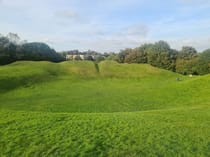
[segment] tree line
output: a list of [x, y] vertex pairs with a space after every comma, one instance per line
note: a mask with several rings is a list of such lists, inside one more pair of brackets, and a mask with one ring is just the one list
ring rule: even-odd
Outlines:
[[21, 41], [19, 36], [18, 35], [13, 33], [10, 33], [6, 36], [0, 35], [0, 65], [8, 64], [13, 62], [16, 61], [24, 60], [35, 61], [46, 61], [59, 62], [64, 60], [63, 56], [55, 51], [54, 49], [50, 48], [47, 44], [40, 42], [33, 42], [29, 43], [26, 41]]
[[195, 48], [188, 46], [183, 46], [181, 50], [180, 51], [173, 49], [171, 49], [168, 43], [164, 41], [159, 41], [153, 44], [145, 44], [139, 47], [132, 49], [127, 49], [121, 50], [114, 60], [118, 61], [120, 63], [142, 63], [149, 64], [153, 66], [180, 73], [185, 75], [189, 74], [198, 75], [202, 75], [210, 73], [210, 49], [204, 50], [203, 52], [199, 53], [197, 52]]
[[[186, 75], [191, 74], [198, 75], [202, 75], [210, 73], [210, 49], [205, 50], [199, 54], [194, 47], [187, 46], [183, 46], [181, 50], [172, 49], [168, 43], [164, 41], [159, 41], [155, 43], [144, 44], [139, 47], [133, 48], [134, 49], [129, 48], [122, 50], [118, 53], [111, 52], [109, 53], [101, 53], [94, 51], [89, 50], [87, 51], [81, 52], [77, 50], [66, 51], [58, 53], [54, 49], [50, 48], [47, 44], [40, 42], [33, 42], [29, 43], [26, 41], [22, 41], [18, 35], [13, 33], [9, 33], [6, 37], [0, 34], [0, 65], [8, 64], [17, 61], [21, 60], [40, 61], [47, 61], [58, 62], [66, 60], [66, 55], [82, 55], [86, 56], [86, 60], [90, 60], [98, 62], [105, 60], [114, 60], [120, 63], [137, 63], [150, 64], [150, 65]], [[92, 56], [92, 58], [89, 57]]]

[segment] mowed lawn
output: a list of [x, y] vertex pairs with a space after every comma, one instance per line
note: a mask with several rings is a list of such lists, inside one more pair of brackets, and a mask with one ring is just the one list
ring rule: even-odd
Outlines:
[[[193, 77], [184, 76], [147, 65], [129, 64], [121, 64], [106, 61], [99, 64], [95, 64], [91, 62], [64, 62], [59, 64], [46, 62], [17, 62], [0, 68], [0, 156], [100, 156], [190, 156], [201, 156], [206, 157], [210, 156], [210, 75]], [[176, 81], [178, 77], [180, 81]]]

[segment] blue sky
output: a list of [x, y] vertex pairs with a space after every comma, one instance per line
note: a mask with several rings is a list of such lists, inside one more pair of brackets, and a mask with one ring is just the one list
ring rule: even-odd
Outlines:
[[8, 34], [10, 32], [16, 33], [23, 39], [30, 41], [38, 41], [45, 42], [58, 51], [65, 50], [79, 49], [81, 51], [90, 49], [100, 51], [98, 52], [113, 51], [118, 52], [120, 49], [137, 47], [144, 43], [153, 42], [160, 40], [166, 40], [171, 46], [173, 48], [179, 49], [183, 46], [192, 46], [201, 51], [207, 48], [210, 48], [210, 0], [26, 0], [0, 0], [0, 33], [4, 35]]

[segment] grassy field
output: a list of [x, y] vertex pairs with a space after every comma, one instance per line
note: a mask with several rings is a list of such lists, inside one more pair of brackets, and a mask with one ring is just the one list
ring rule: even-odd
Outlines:
[[[65, 62], [57, 64], [46, 62], [18, 62], [5, 66], [0, 66], [0, 156], [4, 157], [23, 156], [91, 156], [123, 156], [181, 156], [210, 157], [210, 75], [193, 77], [192, 78], [153, 67], [149, 65], [127, 64], [121, 64], [106, 61], [97, 65], [91, 62]], [[176, 81], [178, 77], [181, 81]]]

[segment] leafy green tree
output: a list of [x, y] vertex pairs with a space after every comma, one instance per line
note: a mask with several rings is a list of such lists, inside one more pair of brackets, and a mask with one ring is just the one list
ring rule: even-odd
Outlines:
[[6, 36], [8, 37], [0, 36], [0, 64], [6, 64], [19, 60], [27, 60], [38, 61], [43, 60], [57, 62], [62, 61], [65, 59], [60, 54], [56, 53], [56, 51], [50, 48], [47, 44], [43, 43], [36, 42], [32, 43], [27, 43], [21, 42], [19, 36], [16, 34], [10, 33]]
[[157, 42], [148, 49], [148, 53], [147, 57], [148, 59], [148, 63], [154, 66], [169, 70], [175, 71], [175, 65], [177, 53], [176, 51], [171, 49], [168, 43], [164, 41], [161, 41]]
[[124, 61], [126, 63], [137, 63], [137, 52], [132, 50], [130, 52], [126, 54]]
[[187, 75], [188, 74], [199, 74], [198, 69], [198, 67], [196, 67], [198, 64], [198, 57], [196, 49], [192, 47], [188, 46], [184, 46], [183, 48], [182, 46], [182, 49], [178, 54], [176, 62], [176, 72]]
[[96, 63], [97, 62], [100, 62], [106, 59], [105, 58], [105, 57], [101, 55], [97, 55], [95, 58]]
[[0, 39], [0, 64], [7, 64], [12, 62], [16, 60], [16, 48], [17, 46], [9, 41], [10, 40], [6, 37], [1, 36]]
[[176, 72], [186, 75], [192, 74], [195, 75], [199, 74], [197, 65], [198, 63], [198, 58], [193, 58], [191, 59], [186, 60], [184, 59], [177, 59], [176, 66]]
[[18, 34], [13, 33], [9, 33], [7, 36], [7, 37], [9, 40], [11, 42], [15, 44], [20, 44], [21, 42], [21, 40], [19, 36], [18, 35]]
[[133, 49], [130, 49], [130, 52], [129, 50], [125, 57], [125, 61], [123, 62], [130, 63], [147, 63], [147, 52], [149, 48], [152, 45], [150, 44], [145, 44], [141, 46]]
[[114, 53], [109, 53], [104, 56], [106, 57], [105, 60], [107, 60], [118, 61], [119, 62], [118, 58], [119, 60], [119, 55], [118, 55]]
[[132, 52], [132, 49], [126, 48], [128, 49], [123, 50], [122, 49], [118, 55], [117, 60], [119, 63], [124, 63], [127, 55]]
[[143, 44], [143, 45], [134, 49], [134, 51], [137, 51], [137, 63], [148, 63], [148, 53], [150, 48], [152, 48], [153, 44]]
[[198, 60], [196, 66], [196, 68], [199, 74], [202, 75], [210, 73], [210, 49], [208, 49], [204, 51], [200, 54], [199, 53]]
[[63, 59], [61, 55], [57, 53], [56, 52], [55, 50], [50, 48], [47, 44], [38, 42], [35, 42], [31, 43], [27, 43], [22, 45], [21, 48], [22, 53], [23, 51], [23, 57], [21, 57], [25, 60], [30, 60], [39, 61], [43, 60], [57, 62], [62, 61]]
[[195, 57], [197, 57], [197, 52], [195, 48], [188, 46], [183, 46], [181, 51], [179, 52], [178, 57], [179, 59], [183, 59], [187, 60], [191, 59]]

